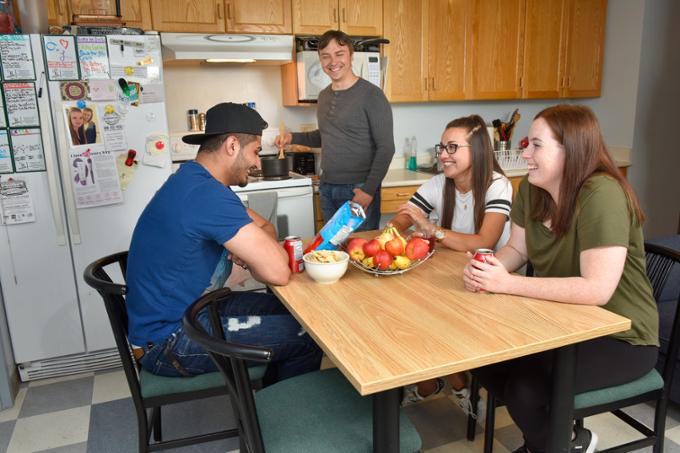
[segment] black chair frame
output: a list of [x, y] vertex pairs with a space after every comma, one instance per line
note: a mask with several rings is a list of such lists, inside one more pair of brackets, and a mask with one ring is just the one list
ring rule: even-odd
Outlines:
[[[636, 440], [600, 451], [600, 453], [624, 453], [653, 445], [653, 453], [663, 453], [665, 434], [665, 425], [668, 402], [680, 345], [680, 293], [678, 299], [673, 320], [666, 359], [661, 375], [665, 384], [662, 388], [614, 402], [574, 410], [573, 414], [577, 427], [583, 427], [583, 419], [589, 416], [607, 412], [611, 413], [645, 436], [644, 438]], [[669, 248], [645, 242], [645, 250], [647, 254], [647, 275], [652, 285], [654, 298], [658, 301], [674, 263], [680, 265], [680, 252]], [[503, 403], [492, 394], [488, 393], [486, 419], [484, 436], [484, 453], [491, 453], [493, 449], [493, 442], [495, 419], [495, 408]], [[654, 427], [650, 428], [623, 411], [622, 408], [651, 401], [656, 400], [655, 408]], [[469, 440], [474, 440], [475, 432], [475, 420], [470, 417], [468, 421], [468, 429], [467, 436]], [[479, 385], [477, 380], [473, 378], [473, 394], [478, 395]]]
[[[127, 337], [128, 318], [125, 305], [126, 285], [113, 282], [105, 269], [107, 266], [118, 265], [123, 276], [126, 276], [128, 251], [116, 253], [100, 259], [88, 265], [84, 272], [84, 278], [87, 284], [96, 289], [104, 300], [106, 311], [111, 322], [114, 337], [131, 393], [137, 416], [139, 434], [138, 438], [139, 452], [143, 453], [173, 448], [234, 437], [239, 434], [236, 428], [210, 433], [162, 441], [161, 406], [222, 395], [226, 394], [226, 389], [222, 386], [208, 389], [170, 394], [146, 398], [142, 396], [139, 378], [139, 366], [133, 357], [131, 347]], [[150, 443], [150, 437], [153, 432], [155, 443]], [[151, 418], [146, 412], [151, 409]]]
[[273, 352], [269, 349], [248, 345], [228, 343], [214, 339], [196, 319], [203, 310], [208, 309], [212, 326], [215, 330], [220, 324], [218, 314], [219, 304], [227, 302], [229, 291], [227, 287], [204, 296], [186, 311], [183, 321], [184, 329], [192, 340], [200, 344], [208, 351], [225, 378], [225, 382], [234, 412], [238, 427], [242, 452], [255, 453], [265, 453], [254, 397], [250, 387], [250, 379], [246, 362], [267, 363], [272, 359]]

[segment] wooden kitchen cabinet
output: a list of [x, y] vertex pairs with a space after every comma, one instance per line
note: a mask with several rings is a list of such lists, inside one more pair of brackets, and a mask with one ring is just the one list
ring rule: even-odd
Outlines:
[[561, 93], [561, 97], [598, 97], [601, 92], [601, 79], [602, 73], [607, 0], [565, 0], [568, 17], [566, 32], [564, 75]]
[[522, 88], [522, 98], [556, 98], [591, 97], [600, 96], [604, 41], [604, 30], [606, 15], [606, 0], [527, 0]]
[[525, 32], [524, 45], [524, 56], [522, 82], [522, 97], [530, 99], [539, 98], [559, 98], [562, 85], [563, 62], [562, 53], [566, 24], [565, 0], [526, 0]]
[[151, 0], [153, 25], [155, 30], [170, 32], [221, 33], [227, 32], [244, 33], [291, 33], [292, 29], [291, 16], [291, 0]]
[[521, 97], [520, 83], [525, 7], [525, 0], [474, 0], [472, 7], [471, 22], [470, 45], [466, 60], [469, 84], [466, 90], [466, 98], [471, 99], [517, 99]]
[[408, 201], [420, 186], [421, 185], [413, 185], [409, 186], [383, 187], [381, 190], [381, 213], [392, 213], [396, 212], [399, 206]]
[[383, 31], [383, 0], [293, 0], [292, 6], [293, 18], [293, 34], [320, 35], [330, 29], [339, 29], [352, 36], [381, 36]]
[[71, 15], [69, 11], [69, 6], [67, 0], [47, 0], [48, 14], [48, 24], [52, 26], [61, 26], [69, 24], [71, 20]]
[[150, 0], [121, 0], [121, 12], [124, 24], [128, 27], [140, 28], [144, 30], [153, 30]]
[[158, 31], [175, 32], [220, 33], [226, 32], [226, 25], [223, 0], [151, 0], [152, 21], [154, 29]]
[[292, 33], [292, 25], [291, 0], [226, 0], [226, 29], [228, 32], [243, 33], [259, 33], [288, 34]]
[[467, 0], [385, 0], [384, 9], [384, 36], [391, 41], [384, 49], [388, 64], [385, 92], [389, 100], [396, 102], [415, 102], [431, 100], [450, 100], [463, 99], [465, 95], [465, 70], [466, 36], [469, 9]]
[[[60, 26], [66, 25], [71, 23], [73, 15], [108, 15], [112, 16], [116, 15], [115, 0], [47, 0], [48, 12], [48, 21], [49, 25]], [[152, 29], [151, 13], [149, 0], [120, 0], [122, 21], [128, 27], [134, 27], [146, 30]]]

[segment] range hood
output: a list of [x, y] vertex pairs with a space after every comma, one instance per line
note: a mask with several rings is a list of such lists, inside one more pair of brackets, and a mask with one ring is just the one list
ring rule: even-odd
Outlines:
[[207, 34], [185, 33], [161, 33], [162, 52], [164, 60], [210, 60], [240, 62], [261, 61], [276, 64], [284, 64], [292, 61], [293, 47], [293, 35], [256, 35], [234, 34]]

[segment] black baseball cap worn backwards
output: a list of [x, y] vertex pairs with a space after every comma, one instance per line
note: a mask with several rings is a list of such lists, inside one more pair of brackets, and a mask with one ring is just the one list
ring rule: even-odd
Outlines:
[[267, 128], [268, 124], [262, 118], [257, 111], [245, 105], [233, 103], [220, 103], [210, 108], [206, 113], [206, 124], [204, 133], [187, 135], [182, 137], [182, 141], [188, 144], [199, 145], [205, 140], [211, 136], [232, 133], [239, 133], [262, 136], [262, 130]]

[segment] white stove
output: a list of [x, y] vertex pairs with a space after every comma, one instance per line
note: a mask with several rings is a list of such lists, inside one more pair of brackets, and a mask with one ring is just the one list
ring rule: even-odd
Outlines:
[[260, 177], [249, 176], [247, 186], [243, 187], [237, 186], [231, 186], [232, 190], [237, 193], [249, 191], [255, 191], [276, 189], [283, 188], [312, 186], [312, 181], [309, 177], [290, 171], [288, 179], [267, 179]]

